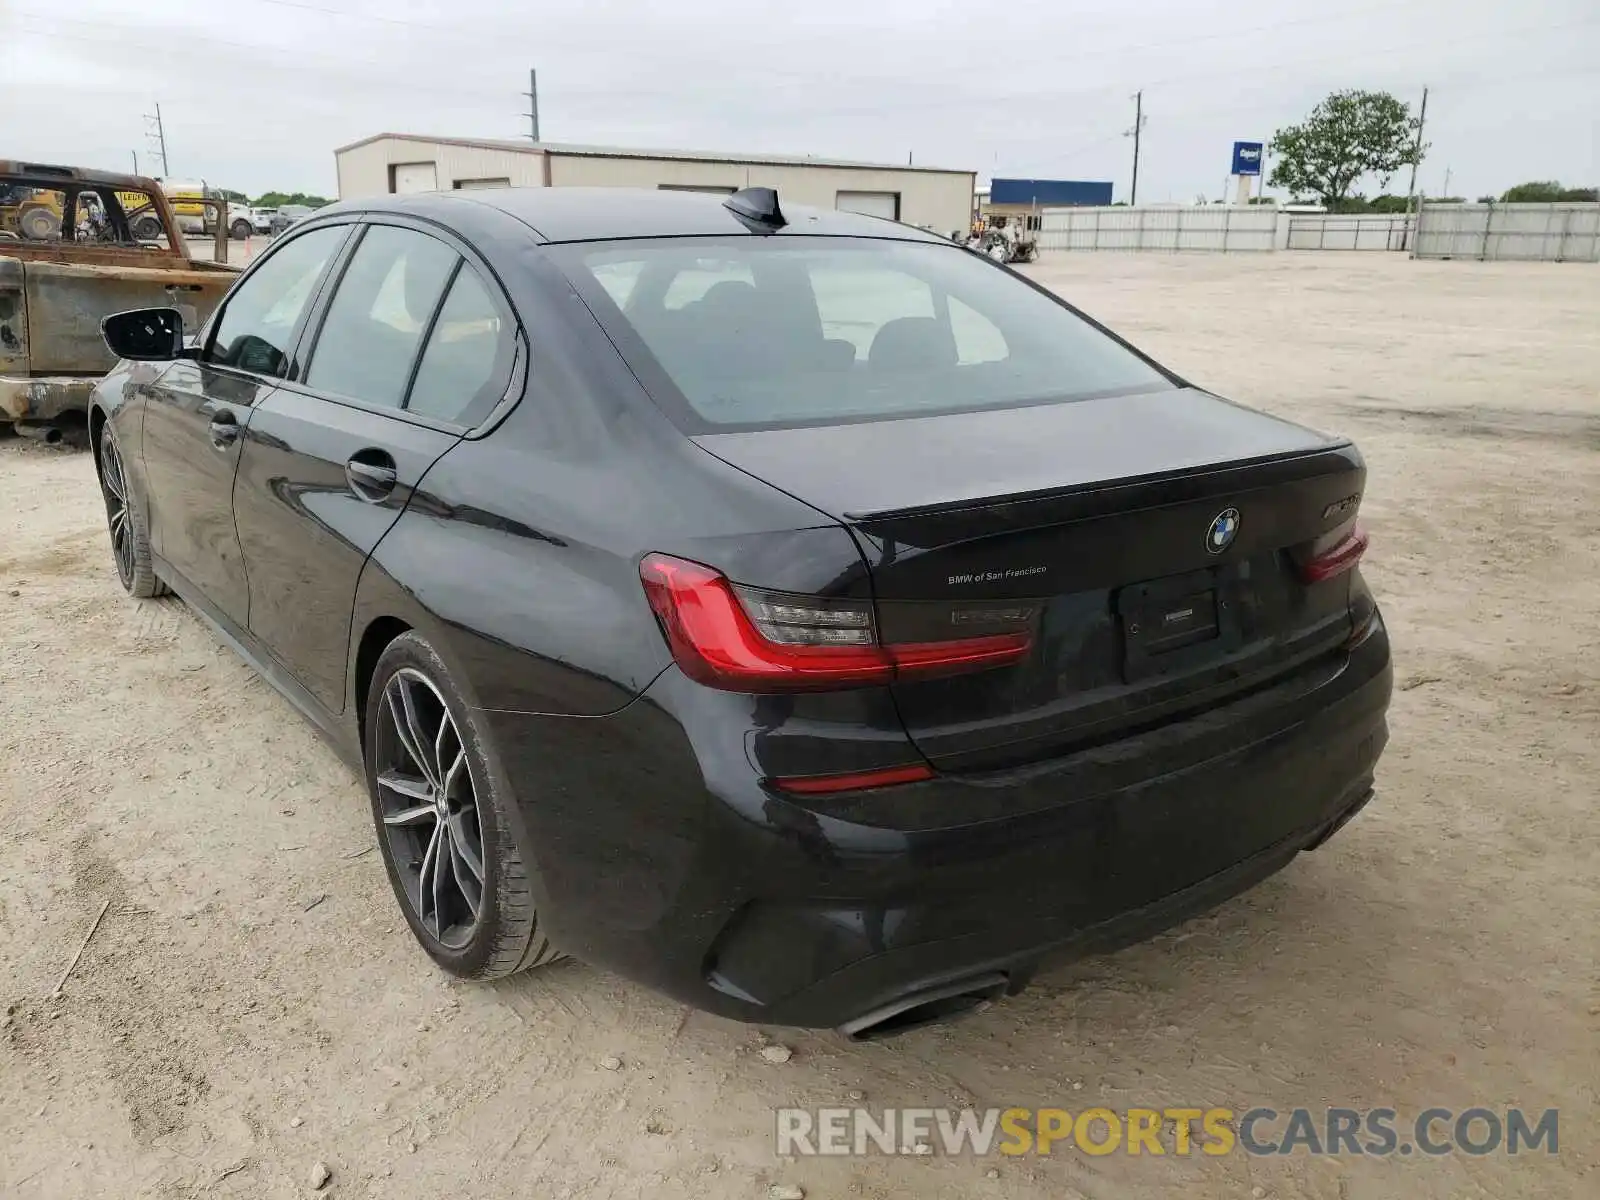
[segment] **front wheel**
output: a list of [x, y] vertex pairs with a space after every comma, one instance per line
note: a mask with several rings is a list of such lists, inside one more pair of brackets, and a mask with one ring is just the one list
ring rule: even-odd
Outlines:
[[232, 238], [236, 240], [244, 240], [250, 237], [253, 230], [252, 225], [248, 222], [243, 220], [239, 220], [232, 223], [230, 230]]
[[99, 462], [100, 479], [115, 563], [119, 579], [126, 592], [137, 598], [151, 598], [166, 594], [166, 587], [156, 575], [144, 516], [133, 494], [125, 464], [109, 420], [100, 433]]
[[489, 765], [488, 751], [474, 718], [441, 659], [425, 639], [408, 632], [389, 644], [379, 659], [368, 693], [365, 718], [367, 779], [379, 844], [393, 889], [416, 939], [440, 967], [459, 977], [482, 980], [502, 977], [562, 957], [541, 931], [528, 876]]

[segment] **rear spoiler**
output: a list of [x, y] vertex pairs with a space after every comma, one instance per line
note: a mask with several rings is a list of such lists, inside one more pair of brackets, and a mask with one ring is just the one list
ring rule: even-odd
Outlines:
[[[985, 513], [987, 536], [1188, 502], [1215, 495], [1232, 494], [1320, 477], [1346, 477], [1353, 472], [1365, 475], [1365, 462], [1349, 439], [1335, 439], [1318, 448], [1186, 468], [1106, 482], [1095, 482], [986, 499], [978, 504], [960, 501], [865, 513], [845, 512], [845, 517], [863, 533], [892, 535], [891, 528], [915, 521], [920, 539], [938, 542], [959, 539], [975, 512]], [[942, 528], [941, 518], [949, 518], [949, 528]]]

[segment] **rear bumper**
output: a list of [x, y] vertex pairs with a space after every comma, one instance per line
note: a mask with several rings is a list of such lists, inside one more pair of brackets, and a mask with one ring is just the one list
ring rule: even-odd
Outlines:
[[1380, 622], [1365, 642], [1303, 681], [1294, 697], [1263, 695], [1185, 721], [1187, 739], [1173, 726], [1024, 769], [858, 793], [826, 811], [763, 790], [747, 758], [747, 731], [716, 732], [694, 718], [696, 686], [670, 670], [636, 703], [613, 717], [580, 721], [485, 713], [526, 827], [527, 850], [538, 869], [541, 916], [562, 948], [696, 1005], [736, 1019], [835, 1028], [920, 991], [999, 972], [1015, 990], [1046, 959], [1097, 952], [1136, 940], [1246, 890], [1328, 836], [1370, 798], [1374, 767], [1385, 743], [1391, 675], [1387, 637]]
[[92, 391], [100, 376], [18, 376], [0, 375], [0, 421], [53, 420], [66, 413], [86, 411]]

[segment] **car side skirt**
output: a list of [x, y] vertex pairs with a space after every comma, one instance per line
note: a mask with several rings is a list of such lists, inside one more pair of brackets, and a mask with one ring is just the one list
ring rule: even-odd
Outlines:
[[309, 692], [246, 630], [241, 628], [208, 601], [200, 590], [163, 558], [153, 554], [155, 573], [211, 628], [215, 635], [252, 667], [312, 724], [352, 770], [360, 774], [364, 772], [359, 738], [350, 721], [330, 711]]

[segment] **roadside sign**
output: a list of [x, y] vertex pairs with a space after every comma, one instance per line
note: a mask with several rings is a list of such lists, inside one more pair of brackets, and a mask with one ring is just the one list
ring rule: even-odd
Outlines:
[[1259, 176], [1262, 170], [1263, 143], [1255, 142], [1235, 141], [1233, 145], [1231, 174], [1237, 176]]

